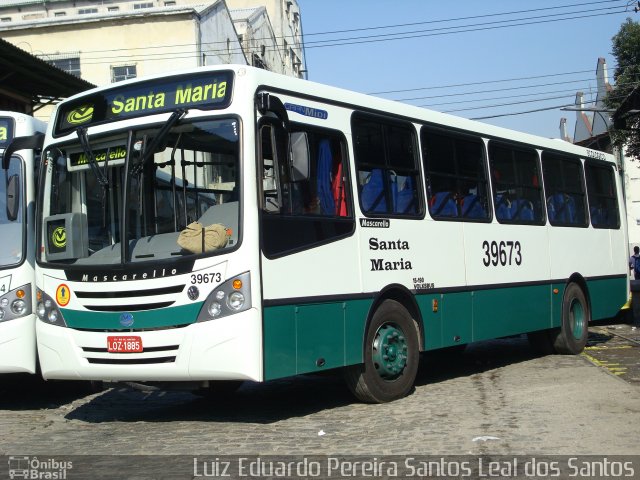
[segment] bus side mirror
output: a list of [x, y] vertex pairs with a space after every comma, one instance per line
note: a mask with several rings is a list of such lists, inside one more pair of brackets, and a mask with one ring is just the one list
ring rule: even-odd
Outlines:
[[309, 179], [310, 172], [310, 157], [308, 136], [306, 132], [293, 132], [290, 136], [290, 178], [292, 182], [297, 182], [307, 180]]
[[7, 216], [10, 221], [14, 221], [17, 219], [19, 208], [20, 203], [19, 194], [20, 191], [19, 186], [19, 178], [17, 174], [13, 174], [9, 179], [7, 183], [6, 204], [7, 212]]
[[37, 150], [42, 148], [45, 135], [42, 133], [35, 133], [32, 135], [19, 137], [15, 137], [7, 146], [2, 156], [2, 168], [8, 171], [10, 159], [16, 151], [24, 149], [30, 149]]

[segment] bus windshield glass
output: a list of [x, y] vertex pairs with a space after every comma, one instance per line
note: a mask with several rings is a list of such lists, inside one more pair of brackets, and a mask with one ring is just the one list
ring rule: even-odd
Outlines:
[[[12, 157], [10, 161], [8, 170], [0, 169], [0, 246], [0, 268], [15, 265], [21, 262], [23, 257], [24, 233], [23, 205], [24, 201], [24, 185], [22, 169], [22, 161], [17, 157]], [[17, 216], [15, 220], [9, 218], [9, 213], [7, 207], [7, 190], [9, 182], [12, 177], [17, 179], [16, 185], [18, 186], [17, 197], [18, 205]]]
[[239, 149], [239, 128], [237, 119], [200, 120], [187, 121], [177, 112], [163, 124], [98, 137], [89, 135], [82, 127], [76, 131], [77, 141], [48, 147], [44, 152], [47, 163], [43, 188], [41, 251], [39, 260], [51, 263], [95, 266], [158, 261], [189, 256], [215, 254], [233, 247], [238, 238], [239, 199], [238, 195]]

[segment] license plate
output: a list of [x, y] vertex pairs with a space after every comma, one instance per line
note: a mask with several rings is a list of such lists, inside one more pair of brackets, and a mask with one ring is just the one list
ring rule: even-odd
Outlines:
[[108, 352], [113, 353], [138, 353], [143, 352], [143, 349], [141, 337], [137, 336], [107, 336], [107, 342]]

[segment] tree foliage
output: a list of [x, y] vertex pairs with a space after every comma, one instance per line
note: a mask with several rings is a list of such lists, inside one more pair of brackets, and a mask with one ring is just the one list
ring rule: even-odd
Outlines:
[[[612, 52], [616, 60], [617, 66], [614, 73], [615, 87], [605, 98], [605, 104], [608, 108], [616, 110], [640, 82], [640, 23], [634, 22], [631, 18], [627, 18], [616, 35], [612, 39]], [[612, 141], [618, 146], [626, 145], [626, 154], [640, 159], [640, 116], [628, 117], [625, 129], [612, 129]]]

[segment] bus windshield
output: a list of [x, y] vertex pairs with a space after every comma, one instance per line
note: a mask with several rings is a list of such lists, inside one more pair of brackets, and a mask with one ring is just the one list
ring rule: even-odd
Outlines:
[[40, 259], [45, 262], [96, 266], [135, 262], [149, 262], [187, 256], [218, 253], [234, 246], [238, 238], [239, 199], [237, 190], [239, 169], [239, 129], [237, 119], [228, 119], [187, 121], [174, 114], [165, 124], [99, 136], [89, 136], [84, 129], [77, 129], [77, 141], [49, 147], [45, 150], [46, 167], [42, 212], [43, 229]]
[[[23, 251], [24, 221], [23, 217], [24, 187], [22, 168], [22, 161], [17, 157], [12, 157], [10, 161], [8, 170], [0, 169], [0, 246], [0, 268], [18, 264], [22, 261], [23, 255]], [[18, 177], [18, 213], [15, 221], [9, 218], [7, 207], [7, 189], [9, 181], [14, 175]]]

